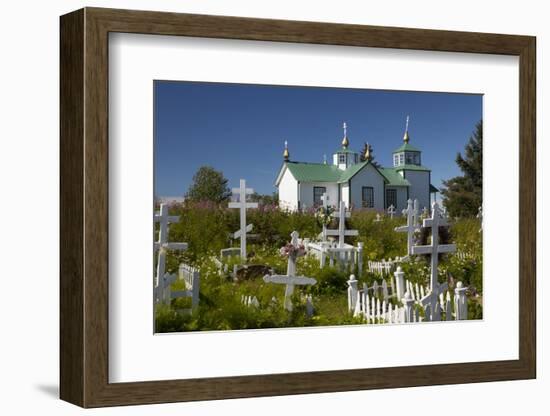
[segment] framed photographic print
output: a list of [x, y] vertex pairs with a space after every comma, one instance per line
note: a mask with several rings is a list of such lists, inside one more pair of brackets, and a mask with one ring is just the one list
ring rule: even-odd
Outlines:
[[536, 377], [535, 288], [535, 37], [88, 8], [61, 16], [61, 398], [84, 407], [154, 403], [522, 379]]

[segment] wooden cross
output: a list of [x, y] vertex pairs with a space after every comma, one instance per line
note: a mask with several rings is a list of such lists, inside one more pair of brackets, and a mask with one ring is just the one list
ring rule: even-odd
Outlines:
[[240, 230], [233, 235], [239, 234], [236, 238], [240, 237], [240, 245], [241, 261], [245, 263], [247, 254], [246, 249], [246, 235], [248, 231], [246, 221], [246, 208], [258, 208], [258, 203], [246, 201], [246, 196], [255, 192], [250, 188], [246, 188], [246, 180], [240, 179], [240, 188], [232, 188], [233, 196], [238, 198], [238, 202], [230, 202], [228, 206], [231, 208], [235, 208], [240, 209]]
[[154, 222], [158, 222], [160, 226], [158, 239], [154, 244], [154, 250], [159, 252], [158, 256], [155, 280], [155, 295], [156, 297], [160, 296], [159, 291], [163, 290], [165, 286], [163, 282], [166, 272], [165, 273], [166, 255], [166, 250], [178, 250], [182, 251], [187, 249], [188, 245], [187, 243], [175, 242], [168, 242], [168, 232], [170, 223], [179, 223], [179, 216], [168, 216], [168, 205], [161, 203], [159, 212], [154, 214]]
[[429, 245], [416, 246], [412, 247], [412, 254], [418, 255], [423, 254], [431, 254], [431, 265], [430, 290], [436, 294], [439, 289], [438, 278], [438, 254], [443, 253], [456, 252], [456, 244], [439, 244], [439, 227], [448, 226], [447, 218], [441, 218], [439, 205], [434, 201], [432, 208], [432, 217], [423, 220], [423, 227], [432, 227], [432, 233], [431, 244]]
[[414, 223], [414, 215], [413, 202], [410, 198], [407, 202], [407, 224], [403, 226], [395, 227], [395, 232], [407, 232], [407, 255], [413, 255], [412, 249], [414, 245], [413, 242], [414, 233], [418, 227]]
[[420, 302], [425, 309], [429, 304], [429, 314], [426, 315], [427, 320], [434, 321], [441, 321], [441, 312], [439, 298], [440, 300], [440, 294], [444, 292], [448, 287], [448, 283], [444, 282], [446, 283], [440, 284], [438, 283], [430, 292], [421, 299]]
[[389, 214], [391, 219], [393, 219], [394, 215], [396, 211], [396, 210], [393, 204], [389, 206], [387, 210], [388, 214]]
[[[316, 284], [316, 279], [302, 276], [296, 276], [296, 263], [297, 257], [289, 255], [288, 258], [287, 271], [287, 275], [265, 275], [263, 278], [264, 282], [269, 283], [282, 284], [286, 285], [285, 291], [284, 308], [291, 312], [293, 307], [291, 297], [294, 291], [295, 285], [312, 285]], [[291, 234], [291, 243], [296, 249], [299, 247], [298, 236], [298, 232], [294, 231]]]
[[[231, 235], [235, 239], [240, 238], [241, 236], [242, 231], [240, 229]], [[246, 233], [250, 233], [253, 229], [253, 224], [248, 224], [246, 227], [245, 231]]]
[[340, 248], [344, 247], [345, 241], [345, 236], [358, 236], [358, 230], [345, 230], [345, 218], [351, 216], [351, 212], [346, 211], [344, 200], [340, 202], [340, 207], [339, 211], [333, 214], [339, 218], [339, 226], [338, 230], [326, 230], [326, 236], [338, 236], [339, 240], [338, 245]]

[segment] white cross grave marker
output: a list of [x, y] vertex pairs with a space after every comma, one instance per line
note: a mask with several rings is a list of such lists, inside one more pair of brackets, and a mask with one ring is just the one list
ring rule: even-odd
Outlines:
[[396, 212], [396, 210], [393, 204], [389, 206], [387, 210], [388, 215], [390, 215], [390, 218], [393, 219]]
[[240, 237], [240, 243], [241, 261], [245, 263], [247, 254], [246, 249], [246, 235], [252, 228], [248, 229], [246, 222], [246, 208], [258, 208], [258, 203], [246, 201], [246, 196], [252, 194], [254, 191], [250, 188], [246, 188], [246, 180], [240, 179], [240, 188], [232, 188], [233, 196], [238, 196], [238, 202], [230, 202], [228, 206], [231, 208], [235, 208], [240, 209], [240, 229], [234, 234], [234, 238]]
[[[296, 285], [312, 285], [316, 284], [316, 279], [302, 276], [296, 276], [296, 264], [297, 256], [288, 255], [287, 271], [287, 275], [265, 275], [263, 279], [266, 283], [282, 284], [286, 285], [284, 302], [284, 306], [288, 311], [292, 311], [292, 302], [291, 297]], [[291, 243], [295, 248], [299, 248], [298, 236], [299, 236], [298, 232], [294, 231], [291, 234]]]
[[168, 235], [169, 223], [179, 223], [179, 216], [168, 216], [168, 205], [161, 203], [159, 212], [154, 214], [154, 222], [159, 222], [160, 227], [158, 239], [154, 244], [154, 250], [159, 251], [157, 263], [157, 267], [154, 284], [155, 284], [155, 295], [156, 299], [162, 299], [161, 292], [167, 286], [162, 282], [165, 278], [166, 250], [178, 250], [182, 251], [187, 249], [188, 245], [187, 243], [175, 242], [168, 242]]
[[407, 224], [403, 226], [396, 227], [393, 229], [397, 232], [407, 232], [407, 255], [413, 255], [412, 249], [414, 245], [413, 242], [414, 233], [417, 228], [414, 223], [414, 215], [413, 202], [410, 198], [407, 202]]
[[338, 230], [326, 230], [326, 236], [338, 236], [339, 241], [338, 246], [343, 249], [345, 242], [345, 236], [358, 236], [358, 230], [345, 230], [345, 218], [350, 217], [351, 213], [346, 210], [344, 201], [340, 201], [340, 207], [339, 211], [333, 214], [339, 218], [339, 226]]
[[376, 214], [376, 219], [373, 221], [377, 222], [381, 222], [382, 221], [381, 217], [379, 213]]
[[439, 227], [448, 226], [448, 222], [446, 218], [442, 218], [439, 206], [435, 201], [432, 206], [432, 217], [423, 220], [423, 227], [432, 227], [432, 236], [430, 245], [416, 246], [412, 247], [412, 254], [431, 254], [431, 260], [430, 291], [421, 301], [424, 306], [430, 304], [430, 310], [433, 320], [436, 320], [439, 315], [439, 296], [443, 291], [447, 289], [447, 283], [438, 284], [438, 254], [443, 253], [456, 252], [456, 244], [439, 244]]

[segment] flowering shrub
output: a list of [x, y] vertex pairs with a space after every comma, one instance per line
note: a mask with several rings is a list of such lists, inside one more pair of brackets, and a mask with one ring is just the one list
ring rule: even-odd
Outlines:
[[295, 258], [304, 256], [306, 253], [305, 246], [302, 244], [297, 245], [299, 246], [295, 246], [291, 243], [287, 243], [287, 244], [280, 248], [279, 253], [284, 257], [292, 257], [294, 260]]
[[328, 226], [332, 221], [332, 214], [333, 214], [335, 210], [333, 207], [329, 206], [325, 207], [321, 206], [315, 211], [315, 218], [320, 226]]

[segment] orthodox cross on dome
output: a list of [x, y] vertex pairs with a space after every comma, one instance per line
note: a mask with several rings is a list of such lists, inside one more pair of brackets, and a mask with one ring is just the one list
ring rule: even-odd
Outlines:
[[161, 203], [159, 212], [154, 214], [154, 222], [159, 222], [159, 232], [158, 239], [154, 244], [154, 250], [159, 252], [157, 262], [157, 268], [154, 282], [155, 288], [155, 297], [160, 300], [161, 294], [160, 292], [165, 286], [162, 281], [166, 278], [165, 266], [166, 268], [166, 250], [176, 250], [183, 251], [187, 249], [188, 245], [187, 243], [175, 242], [168, 242], [169, 223], [179, 223], [179, 216], [168, 216], [168, 205]]
[[409, 135], [408, 131], [409, 125], [409, 115], [407, 115], [406, 120], [405, 132], [404, 134], [403, 141], [406, 143], [410, 142], [409, 141]]
[[344, 136], [342, 142], [342, 147], [345, 149], [347, 149], [349, 142], [347, 132], [347, 124], [348, 123], [344, 122], [343, 123]]
[[285, 144], [283, 155], [285, 161], [288, 161], [289, 159], [289, 152], [288, 147], [288, 143], [285, 139], [284, 146]]
[[265, 275], [263, 279], [265, 283], [284, 284], [285, 286], [285, 291], [284, 306], [288, 311], [292, 311], [293, 307], [291, 297], [294, 291], [295, 285], [312, 285], [316, 284], [316, 279], [302, 276], [296, 276], [296, 262], [299, 250], [302, 249], [298, 239], [299, 234], [296, 230], [291, 233], [291, 240], [290, 244], [293, 250], [288, 254], [287, 275]]
[[365, 144], [365, 149], [364, 154], [363, 156], [365, 161], [371, 161], [372, 159], [372, 147], [368, 142], [366, 143]]
[[258, 208], [258, 203], [246, 201], [246, 196], [254, 193], [252, 188], [246, 188], [246, 180], [240, 179], [240, 188], [232, 188], [233, 196], [238, 198], [238, 202], [230, 202], [228, 206], [230, 208], [235, 208], [240, 209], [240, 229], [234, 234], [234, 238], [240, 237], [241, 244], [240, 249], [241, 261], [245, 263], [247, 254], [246, 249], [246, 238], [247, 232], [251, 231], [252, 227], [246, 225], [246, 208]]
[[345, 236], [358, 236], [358, 230], [345, 230], [345, 219], [350, 217], [351, 213], [345, 209], [345, 201], [341, 201], [339, 211], [332, 214], [339, 219], [339, 226], [338, 230], [326, 230], [326, 236], [338, 236], [339, 241], [337, 245], [341, 248], [344, 247], [345, 241]]

